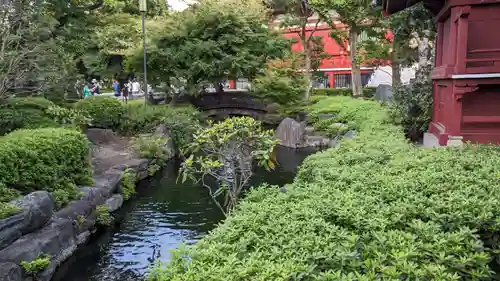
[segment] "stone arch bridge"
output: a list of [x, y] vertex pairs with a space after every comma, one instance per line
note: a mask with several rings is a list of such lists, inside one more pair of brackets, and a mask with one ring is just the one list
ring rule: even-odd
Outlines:
[[191, 98], [191, 103], [200, 110], [204, 112], [208, 116], [216, 119], [229, 117], [230, 116], [250, 116], [257, 119], [261, 119], [267, 112], [266, 108], [267, 104], [261, 99], [244, 91], [228, 91], [220, 93], [212, 92], [200, 94], [199, 96]]

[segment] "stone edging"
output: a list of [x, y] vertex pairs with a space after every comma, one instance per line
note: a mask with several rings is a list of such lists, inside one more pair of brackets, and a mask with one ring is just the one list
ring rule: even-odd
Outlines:
[[[122, 175], [126, 170], [131, 169], [135, 172], [137, 181], [148, 178], [148, 170], [151, 160], [145, 159], [131, 159], [109, 169], [102, 175], [94, 178], [94, 186], [83, 186], [78, 189], [84, 194], [79, 200], [73, 201], [60, 210], [54, 212], [54, 201], [51, 195], [46, 191], [36, 191], [12, 202], [24, 211], [0, 221], [0, 281], [26, 281], [31, 280], [31, 276], [26, 275], [20, 265], [21, 261], [33, 261], [41, 254], [51, 255], [51, 262], [45, 270], [37, 275], [39, 281], [49, 281], [59, 265], [71, 256], [79, 246], [87, 242], [90, 237], [95, 231], [95, 225], [97, 217], [96, 207], [102, 205], [107, 206], [110, 213], [120, 209], [124, 201], [123, 197], [120, 193], [121, 189], [120, 184]], [[82, 223], [76, 223], [81, 217], [86, 218]]]

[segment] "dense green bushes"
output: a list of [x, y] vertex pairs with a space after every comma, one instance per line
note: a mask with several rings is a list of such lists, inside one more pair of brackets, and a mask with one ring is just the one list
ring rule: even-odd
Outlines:
[[407, 143], [401, 128], [392, 125], [385, 109], [375, 102], [339, 97], [328, 97], [319, 101], [310, 108], [316, 113], [335, 113], [339, 119], [349, 119], [358, 132], [356, 137], [342, 142], [339, 147], [311, 156], [304, 162], [294, 183], [288, 186], [286, 193], [280, 193], [277, 187], [262, 187], [251, 192], [239, 206], [239, 210], [193, 248], [177, 250], [169, 266], [152, 270], [151, 280], [412, 280], [492, 280], [490, 262], [495, 262], [500, 222], [500, 184], [498, 180], [500, 163], [500, 149], [495, 147], [472, 147], [431, 150], [415, 148]]
[[[352, 89], [346, 88], [325, 88], [323, 89], [313, 89], [312, 92], [313, 95], [317, 95], [336, 96], [352, 96]], [[377, 87], [364, 87], [363, 90], [363, 97], [371, 99], [375, 96], [376, 88]]]
[[24, 97], [22, 98], [10, 98], [0, 101], [0, 135], [4, 135], [17, 129], [30, 129], [48, 127], [56, 127], [69, 126], [82, 128], [92, 121], [87, 115], [79, 111], [58, 106], [46, 99], [39, 97]]
[[200, 114], [197, 110], [190, 106], [176, 107], [172, 108], [167, 105], [158, 105], [154, 106], [134, 101], [127, 104], [120, 103], [119, 99], [95, 96], [78, 102], [74, 107], [88, 113], [93, 119], [92, 125], [99, 128], [112, 129], [126, 135], [134, 135], [154, 132], [155, 128], [162, 124], [166, 125], [176, 146], [180, 147], [187, 143], [192, 135], [195, 131], [200, 118]]
[[76, 188], [76, 184], [91, 184], [92, 171], [90, 162], [88, 141], [84, 135], [78, 131], [60, 128], [41, 128], [43, 129], [25, 130], [27, 129], [18, 130], [0, 138], [0, 185], [3, 190], [1, 198], [6, 201], [20, 192], [24, 194], [37, 190], [51, 191], [57, 203], [61, 205], [79, 196]]
[[3, 135], [20, 128], [28, 128], [51, 127], [60, 126], [47, 112], [49, 108], [56, 105], [50, 101], [43, 98], [30, 98], [11, 98], [1, 101], [0, 102], [0, 135]]
[[119, 99], [108, 97], [104, 97], [94, 96], [89, 98], [83, 99], [74, 104], [75, 109], [80, 110], [89, 114], [92, 119], [92, 126], [94, 127], [112, 129], [118, 129], [123, 116], [125, 112], [125, 109]]

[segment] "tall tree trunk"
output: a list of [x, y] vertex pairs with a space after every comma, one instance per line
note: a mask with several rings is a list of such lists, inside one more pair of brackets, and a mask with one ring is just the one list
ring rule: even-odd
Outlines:
[[392, 46], [393, 46], [393, 50], [391, 54], [391, 59], [392, 79], [392, 87], [395, 88], [399, 87], [402, 83], [401, 78], [401, 65], [400, 63], [398, 53], [399, 55], [398, 49], [398, 45], [394, 43], [397, 40], [395, 36]]
[[395, 88], [401, 86], [401, 66], [398, 60], [394, 58], [393, 59], [391, 63], [392, 73], [392, 86]]
[[362, 91], [361, 72], [359, 64], [356, 57], [357, 53], [357, 40], [358, 34], [356, 30], [352, 29], [350, 29], [349, 33], [350, 55], [351, 60], [352, 64], [352, 73], [351, 75], [352, 79], [352, 83], [353, 97], [362, 97], [363, 92]]
[[312, 75], [311, 74], [311, 51], [309, 46], [306, 46], [305, 51], [305, 67], [304, 72], [305, 70], [305, 75], [304, 75], [306, 82], [305, 99], [307, 102], [310, 98], [311, 86]]
[[418, 45], [418, 69], [422, 68], [427, 67], [429, 59], [428, 59], [430, 55], [429, 41], [428, 37], [424, 35], [423, 37], [419, 38], [420, 39]]
[[310, 99], [311, 77], [311, 67], [312, 61], [311, 63], [312, 58], [311, 49], [309, 42], [310, 42], [310, 38], [307, 35], [307, 16], [301, 27], [300, 37], [301, 41], [304, 51], [304, 56], [305, 60], [304, 67], [304, 76], [306, 81], [306, 85], [305, 94], [304, 98], [306, 101]]

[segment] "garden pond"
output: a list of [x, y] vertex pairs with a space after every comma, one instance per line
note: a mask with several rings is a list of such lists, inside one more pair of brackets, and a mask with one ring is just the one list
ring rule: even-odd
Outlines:
[[[220, 211], [212, 201], [204, 187], [189, 182], [183, 183], [177, 182], [177, 172], [179, 163], [172, 162], [163, 171], [156, 176], [140, 182], [137, 188], [137, 195], [128, 202], [118, 211], [114, 214], [116, 218], [116, 224], [93, 238], [87, 244], [80, 247], [73, 256], [60, 266], [52, 280], [57, 281], [134, 281], [144, 279], [150, 265], [157, 260], [167, 262], [170, 257], [170, 250], [177, 248], [181, 243], [192, 244], [200, 239], [216, 226], [223, 218]], [[258, 185], [265, 182], [275, 185], [282, 186], [293, 181], [298, 167], [307, 156], [317, 151], [316, 149], [306, 149], [296, 150], [278, 146], [276, 152], [276, 157], [279, 164], [274, 171], [267, 171], [263, 169], [256, 169], [252, 179], [252, 185]]]

